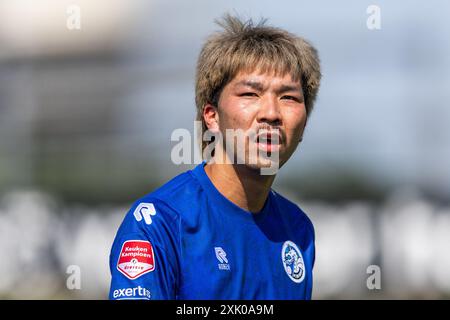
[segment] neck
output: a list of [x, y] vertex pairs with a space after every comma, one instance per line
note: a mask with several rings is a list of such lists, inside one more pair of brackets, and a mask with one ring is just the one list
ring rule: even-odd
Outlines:
[[269, 194], [271, 186], [275, 178], [275, 175], [261, 175], [259, 170], [249, 168], [244, 165], [228, 164], [208, 164], [204, 167], [207, 175], [213, 184], [223, 196], [238, 206], [245, 210], [255, 213], [261, 211]]

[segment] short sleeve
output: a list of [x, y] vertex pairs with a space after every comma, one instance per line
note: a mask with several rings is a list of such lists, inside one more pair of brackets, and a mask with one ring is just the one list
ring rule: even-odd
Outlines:
[[176, 299], [179, 278], [179, 231], [178, 226], [179, 216], [168, 206], [164, 202], [154, 199], [147, 199], [135, 203], [127, 213], [115, 237], [110, 254], [111, 287], [110, 288], [109, 299], [115, 300], [136, 299]]

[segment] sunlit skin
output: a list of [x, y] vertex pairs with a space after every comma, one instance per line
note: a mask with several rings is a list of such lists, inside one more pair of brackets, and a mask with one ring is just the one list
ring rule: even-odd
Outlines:
[[[274, 144], [270, 142], [252, 141], [246, 145], [246, 152], [252, 146], [262, 150], [267, 150], [279, 153], [279, 166], [283, 166], [293, 153], [301, 140], [307, 119], [307, 114], [300, 82], [294, 81], [289, 74], [283, 76], [267, 73], [256, 72], [240, 72], [222, 89], [217, 108], [210, 104], [206, 104], [203, 111], [203, 116], [209, 131], [225, 133], [225, 129], [239, 129], [258, 132], [262, 129], [271, 132], [279, 132], [280, 136], [279, 144]], [[205, 170], [215, 187], [228, 199], [243, 209], [255, 213], [259, 212], [263, 207], [276, 175], [261, 175], [260, 169], [265, 164], [261, 161], [252, 164], [246, 159], [246, 164], [206, 164]], [[215, 157], [226, 155], [222, 145], [217, 145]]]

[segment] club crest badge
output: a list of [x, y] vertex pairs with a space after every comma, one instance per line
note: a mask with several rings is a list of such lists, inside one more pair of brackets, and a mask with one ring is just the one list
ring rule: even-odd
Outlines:
[[304, 280], [305, 274], [305, 267], [303, 258], [300, 250], [294, 242], [290, 241], [285, 241], [282, 247], [281, 253], [281, 257], [284, 269], [289, 278], [296, 283], [300, 283]]

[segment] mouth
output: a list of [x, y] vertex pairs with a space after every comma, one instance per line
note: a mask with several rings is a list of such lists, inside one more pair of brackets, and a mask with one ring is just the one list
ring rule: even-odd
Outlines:
[[279, 151], [282, 141], [280, 134], [276, 132], [269, 132], [265, 131], [258, 134], [256, 138], [256, 143], [259, 149], [266, 152], [274, 152]]

